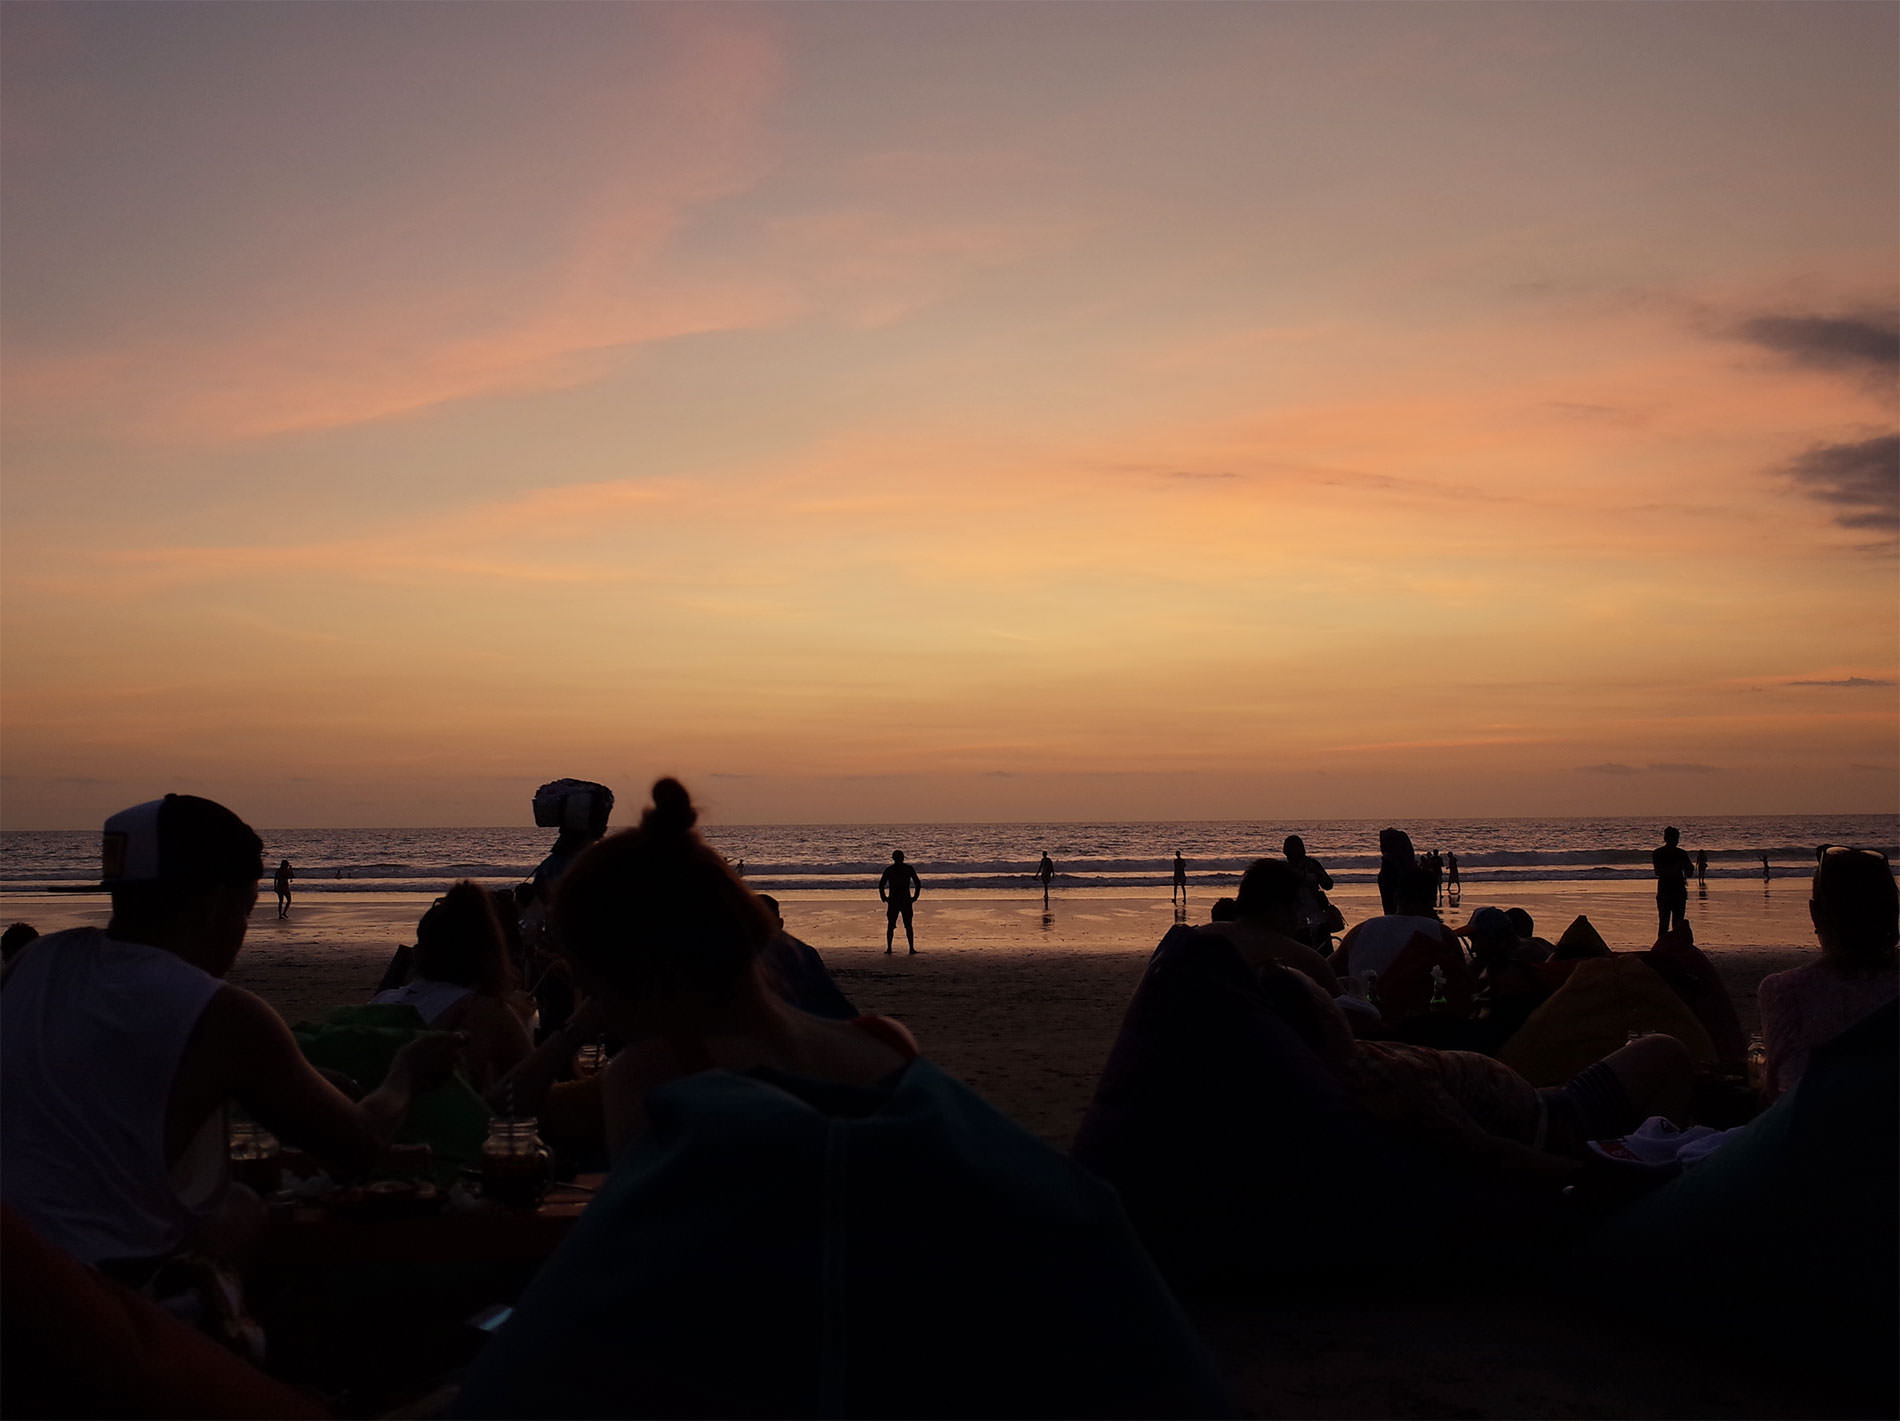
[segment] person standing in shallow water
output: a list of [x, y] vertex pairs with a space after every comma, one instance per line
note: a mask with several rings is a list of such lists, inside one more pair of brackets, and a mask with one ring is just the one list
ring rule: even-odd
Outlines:
[[291, 883], [294, 876], [294, 871], [288, 859], [282, 859], [274, 874], [274, 890], [277, 901], [277, 916], [280, 920], [287, 918], [291, 902]]
[[1041, 883], [1045, 905], [1048, 905], [1050, 885], [1054, 870], [1054, 863], [1045, 850], [1042, 855], [1035, 875]]
[[915, 954], [913, 922], [913, 907], [915, 899], [921, 894], [921, 882], [914, 869], [906, 863], [903, 851], [895, 849], [892, 853], [892, 864], [883, 871], [878, 884], [879, 897], [887, 906], [887, 955], [893, 951], [894, 932], [898, 917], [902, 917], [910, 953]]
[[1659, 934], [1686, 923], [1687, 879], [1694, 871], [1694, 865], [1688, 854], [1679, 847], [1679, 830], [1670, 825], [1663, 830], [1664, 844], [1652, 852], [1653, 870], [1658, 881], [1657, 902], [1659, 921]]
[[1186, 862], [1178, 849], [1172, 864], [1172, 879], [1171, 902], [1177, 897], [1183, 905], [1187, 902]]

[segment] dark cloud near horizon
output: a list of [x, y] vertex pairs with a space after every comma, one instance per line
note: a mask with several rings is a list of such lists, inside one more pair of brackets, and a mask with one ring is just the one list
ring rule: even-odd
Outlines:
[[1655, 762], [1645, 766], [1637, 766], [1616, 762], [1605, 762], [1577, 767], [1575, 772], [1619, 776], [1629, 776], [1647, 773], [1681, 774], [1685, 773], [1696, 774], [1717, 773], [1720, 767], [1698, 762]]
[[1851, 676], [1845, 678], [1831, 679], [1795, 680], [1783, 683], [1792, 687], [1867, 688], [1890, 688], [1900, 684], [1893, 680]]
[[1900, 434], [1888, 434], [1861, 441], [1817, 446], [1788, 464], [1785, 471], [1808, 496], [1837, 507], [1833, 522], [1844, 528], [1882, 532], [1892, 538], [1900, 534]]
[[1745, 320], [1736, 332], [1743, 339], [1809, 367], [1858, 371], [1865, 374], [1891, 374], [1900, 370], [1900, 323], [1891, 314], [1871, 313], [1848, 317], [1769, 315]]

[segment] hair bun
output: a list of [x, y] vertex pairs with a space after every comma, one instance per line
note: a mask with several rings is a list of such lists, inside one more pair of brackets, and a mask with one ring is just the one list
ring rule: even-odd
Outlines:
[[697, 820], [697, 812], [685, 787], [677, 779], [666, 777], [655, 782], [652, 788], [653, 805], [642, 815], [642, 828], [656, 832], [683, 835], [692, 829]]

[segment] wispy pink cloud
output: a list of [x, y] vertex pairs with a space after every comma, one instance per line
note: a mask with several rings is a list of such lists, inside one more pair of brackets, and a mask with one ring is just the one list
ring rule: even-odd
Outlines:
[[[618, 351], [684, 336], [766, 325], [786, 318], [796, 303], [779, 283], [687, 268], [672, 260], [673, 238], [700, 207], [746, 189], [761, 169], [768, 109], [782, 86], [784, 62], [772, 27], [727, 13], [664, 11], [655, 14], [668, 61], [661, 81], [597, 98], [581, 141], [601, 147], [604, 172], [570, 212], [549, 213], [550, 225], [570, 231], [551, 265], [482, 280], [456, 272], [453, 248], [441, 252], [441, 280], [420, 280], [394, 291], [327, 275], [328, 284], [297, 299], [290, 293], [251, 320], [225, 321], [226, 331], [132, 335], [110, 351], [7, 351], [8, 414], [16, 423], [107, 422], [149, 439], [216, 442], [351, 425], [483, 395], [560, 388], [593, 379]], [[398, 244], [443, 240], [442, 223], [455, 214], [384, 214], [379, 241]], [[668, 136], [640, 146], [638, 160], [614, 161], [616, 138]]]

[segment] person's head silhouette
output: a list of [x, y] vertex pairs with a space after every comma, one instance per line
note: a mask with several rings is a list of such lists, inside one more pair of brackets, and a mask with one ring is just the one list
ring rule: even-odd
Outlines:
[[1283, 846], [1283, 852], [1286, 858], [1291, 859], [1305, 856], [1305, 846], [1302, 838], [1297, 835], [1288, 835], [1284, 841]]
[[1889, 861], [1877, 851], [1831, 846], [1821, 856], [1814, 876], [1810, 914], [1824, 954], [1837, 963], [1863, 969], [1890, 968], [1900, 936], [1900, 895]]
[[894, 863], [903, 863], [905, 860], [905, 853], [901, 850], [893, 850], [892, 855], [892, 859]]
[[1668, 826], [1662, 831], [1665, 844], [1672, 847], [1676, 846], [1679, 840], [1679, 830], [1673, 826]]

